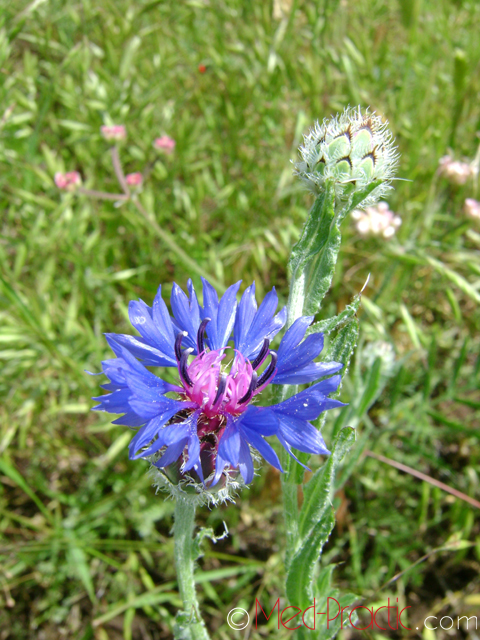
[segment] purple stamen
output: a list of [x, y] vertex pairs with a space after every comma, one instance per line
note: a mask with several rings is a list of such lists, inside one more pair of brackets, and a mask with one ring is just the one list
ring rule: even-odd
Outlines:
[[193, 383], [188, 373], [187, 367], [189, 355], [194, 351], [192, 348], [189, 348], [184, 350], [181, 356], [179, 364], [179, 372], [181, 377], [185, 382], [188, 386], [192, 387]]
[[251, 398], [256, 388], [258, 375], [256, 371], [253, 371], [252, 376], [249, 387], [246, 393], [243, 397], [239, 399], [238, 404], [243, 404], [249, 401]]
[[197, 334], [197, 340], [198, 354], [200, 355], [205, 351], [204, 342], [205, 332], [207, 324], [212, 320], [208, 318], [203, 319], [199, 327]]
[[272, 350], [268, 353], [271, 357], [271, 361], [267, 369], [263, 373], [257, 383], [256, 388], [262, 387], [270, 378], [273, 374], [275, 370], [278, 357], [275, 351]]
[[217, 391], [212, 407], [216, 407], [223, 399], [226, 390], [227, 382], [228, 377], [226, 373], [221, 373], [219, 377], [218, 383], [218, 387]]
[[188, 335], [186, 331], [181, 331], [176, 336], [174, 349], [177, 362], [180, 362], [182, 355], [181, 346], [183, 338], [184, 337]]
[[258, 368], [262, 363], [264, 361], [268, 354], [270, 341], [266, 338], [265, 338], [264, 342], [260, 351], [258, 355], [255, 359], [251, 364], [251, 365], [254, 370]]

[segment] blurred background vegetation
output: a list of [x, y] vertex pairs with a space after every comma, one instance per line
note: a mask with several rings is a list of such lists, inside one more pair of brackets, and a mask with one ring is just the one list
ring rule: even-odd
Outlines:
[[[357, 592], [368, 606], [394, 597], [411, 606], [405, 638], [478, 638], [473, 632], [422, 629], [426, 615], [480, 615], [480, 528], [477, 508], [364, 454], [365, 449], [411, 466], [473, 497], [479, 495], [479, 372], [480, 228], [462, 214], [464, 199], [478, 196], [474, 182], [455, 187], [437, 175], [438, 160], [446, 153], [472, 161], [480, 141], [480, 4], [473, 0], [287, 0], [271, 2], [240, 0], [131, 1], [0, 0], [0, 183], [1, 187], [0, 372], [0, 640], [77, 638], [148, 640], [171, 637], [172, 620], [178, 605], [170, 535], [173, 505], [151, 489], [146, 463], [127, 461], [128, 428], [110, 425], [109, 416], [90, 412], [100, 379], [86, 376], [109, 354], [103, 332], [131, 332], [127, 316], [128, 300], [140, 297], [150, 304], [159, 284], [199, 279], [129, 202], [120, 206], [56, 190], [54, 172], [79, 170], [86, 186], [118, 192], [106, 142], [99, 136], [101, 124], [125, 124], [129, 135], [121, 153], [126, 171], [140, 171], [155, 158], [152, 140], [165, 133], [177, 140], [175, 153], [156, 163], [140, 198], [144, 206], [197, 265], [223, 283], [256, 280], [259, 297], [275, 284], [284, 302], [288, 291], [287, 258], [313, 200], [293, 179], [290, 161], [310, 124], [350, 105], [370, 106], [389, 120], [401, 152], [400, 176], [388, 204], [404, 221], [394, 240], [362, 239], [348, 219], [335, 280], [321, 318], [341, 311], [372, 274], [362, 301], [359, 352], [341, 393], [354, 407], [368, 386], [372, 359], [379, 340], [392, 346], [396, 363], [384, 361], [382, 382], [355, 414], [359, 435], [355, 461], [336, 497], [337, 526], [326, 551], [328, 560], [338, 562], [335, 578], [340, 589]], [[277, 473], [266, 465], [250, 490], [243, 493], [235, 505], [200, 512], [199, 519], [221, 533], [226, 520], [231, 536], [207, 548], [198, 568], [203, 609], [214, 638], [244, 637], [228, 628], [225, 614], [236, 605], [251, 610], [256, 597], [271, 607], [283, 592], [280, 485]], [[245, 637], [289, 637], [273, 620]], [[400, 638], [401, 631], [344, 632], [342, 638]], [[327, 420], [325, 435], [328, 443], [337, 417]]]

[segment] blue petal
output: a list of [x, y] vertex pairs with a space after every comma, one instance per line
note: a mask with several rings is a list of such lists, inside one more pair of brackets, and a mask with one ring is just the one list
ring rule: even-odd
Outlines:
[[209, 324], [214, 323], [213, 326], [216, 326], [217, 315], [219, 302], [217, 293], [210, 283], [204, 278], [202, 278], [203, 288], [203, 303], [202, 318], [210, 317], [211, 323]]
[[168, 446], [162, 457], [153, 465], [160, 468], [162, 467], [166, 467], [175, 462], [179, 459], [189, 439], [186, 438]]
[[162, 366], [177, 367], [177, 362], [174, 357], [168, 356], [158, 349], [148, 344], [141, 338], [123, 334], [105, 334], [109, 343], [112, 348], [114, 343], [124, 346], [130, 353], [141, 360], [145, 366]]
[[111, 422], [115, 425], [127, 426], [132, 428], [141, 426], [146, 423], [146, 419], [142, 417], [137, 415], [135, 412], [130, 409], [122, 416]]
[[195, 411], [183, 424], [187, 425], [188, 429], [188, 460], [185, 464], [183, 470], [188, 471], [194, 467], [203, 482], [203, 475], [200, 458], [200, 443], [197, 432], [197, 421], [201, 411]]
[[271, 340], [285, 324], [286, 318], [286, 308], [284, 308], [275, 316], [274, 314], [278, 304], [278, 297], [274, 288], [267, 294], [256, 312], [256, 304], [254, 294], [254, 284], [244, 292], [241, 302], [241, 312], [237, 314], [235, 326], [235, 347], [248, 359], [253, 359], [261, 348], [265, 339]]
[[124, 374], [126, 382], [130, 390], [141, 400], [151, 402], [161, 402], [165, 399], [164, 394], [171, 389], [171, 385], [152, 375], [156, 380], [153, 380], [147, 377], [143, 377], [126, 370]]
[[270, 407], [257, 407], [253, 405], [250, 405], [245, 413], [237, 419], [236, 424], [240, 425], [263, 436], [270, 436], [275, 434], [278, 429], [278, 420], [274, 412]]
[[326, 397], [328, 393], [335, 391], [340, 383], [341, 376], [333, 376], [314, 385], [278, 404], [269, 408], [278, 415], [284, 415], [305, 420], [311, 420], [315, 419], [324, 411], [335, 406], [343, 406], [342, 403], [338, 405]]
[[321, 381], [308, 388], [312, 392], [319, 393], [325, 395], [325, 396], [333, 392], [337, 391], [339, 385], [341, 381], [341, 375], [336, 375]]
[[172, 400], [163, 396], [157, 401], [148, 401], [132, 395], [129, 401], [130, 406], [133, 411], [139, 415], [147, 419], [151, 419], [171, 409], [173, 411], [172, 415], [177, 412], [185, 408], [190, 408], [195, 405], [185, 402]]
[[203, 285], [204, 304], [203, 317], [209, 317], [211, 321], [207, 325], [206, 330], [211, 350], [221, 349], [227, 345], [232, 333], [234, 327], [237, 305], [236, 298], [241, 281], [229, 287], [219, 302], [217, 294], [213, 287], [202, 277]]
[[293, 369], [278, 373], [278, 369], [272, 384], [283, 384], [296, 385], [309, 383], [320, 378], [337, 372], [343, 368], [343, 363], [329, 362], [310, 363], [298, 370]]
[[279, 470], [283, 472], [280, 462], [276, 453], [269, 443], [265, 441], [261, 435], [252, 430], [247, 428], [242, 423], [239, 428], [241, 433], [246, 441], [258, 450], [258, 451], [266, 461]]
[[175, 438], [175, 429], [165, 429], [165, 433], [160, 429], [183, 407], [179, 407], [182, 403], [174, 401], [170, 401], [173, 403], [169, 406], [165, 406], [162, 412], [158, 411], [156, 415], [152, 417], [146, 425], [139, 430], [130, 443], [129, 447], [131, 459], [145, 455], [141, 453], [135, 456], [135, 452], [146, 446], [153, 440], [155, 436], [162, 434], [163, 444], [171, 444], [170, 438]]
[[[109, 378], [111, 373], [116, 376], [119, 383], [123, 377], [123, 387], [128, 384], [127, 379], [128, 375], [131, 379], [134, 376], [148, 388], [157, 388], [161, 393], [165, 393], [169, 391], [177, 391], [179, 387], [166, 382], [146, 369], [129, 351], [120, 345], [116, 345], [116, 350], [119, 356], [116, 360], [109, 360], [106, 369], [104, 368], [106, 374]], [[117, 368], [115, 372], [115, 364]]]
[[310, 317], [303, 317], [296, 320], [286, 333], [281, 342], [278, 350], [277, 375], [288, 373], [289, 374], [296, 372], [312, 362], [320, 353], [323, 347], [323, 334], [316, 334], [308, 337], [302, 342], [303, 337], [310, 322]]
[[243, 353], [244, 350], [247, 343], [248, 333], [254, 317], [257, 311], [257, 305], [255, 297], [255, 281], [252, 285], [248, 286], [242, 296], [237, 311], [234, 328], [234, 344], [236, 349]]
[[289, 454], [292, 457], [303, 467], [308, 471], [311, 471], [310, 468], [300, 461], [295, 455], [292, 450], [292, 448], [288, 443], [283, 437], [280, 431], [277, 435], [278, 440]]
[[123, 388], [112, 392], [114, 393], [92, 398], [92, 399], [101, 403], [92, 409], [96, 411], [104, 411], [115, 414], [126, 413], [130, 411], [129, 399], [133, 395], [131, 390], [127, 388]]
[[201, 321], [200, 312], [200, 308], [193, 285], [191, 280], [188, 280], [188, 286], [190, 297], [189, 300], [186, 295], [180, 287], [174, 282], [171, 295], [171, 304], [175, 322], [179, 330], [187, 332], [187, 336], [184, 339], [183, 344], [187, 347], [193, 348], [196, 355], [197, 353], [197, 346], [196, 339], [199, 326]]
[[[277, 350], [278, 356], [278, 362], [284, 361], [288, 361], [293, 351], [303, 338], [314, 317], [315, 316], [303, 316], [298, 318], [287, 331], [283, 337]], [[323, 336], [323, 334], [314, 334], [317, 335]]]
[[247, 444], [242, 438], [240, 442], [239, 464], [239, 468], [245, 484], [249, 484], [253, 480], [254, 474], [254, 469], [252, 460], [249, 448]]
[[129, 302], [129, 316], [131, 323], [143, 338], [145, 343], [159, 350], [164, 356], [173, 360], [175, 359], [174, 346], [174, 335], [170, 317], [167, 312], [165, 319], [166, 307], [158, 293], [155, 299], [157, 311], [154, 315], [152, 311], [142, 300]]
[[320, 432], [307, 421], [279, 414], [279, 431], [289, 445], [303, 452], [314, 454], [330, 454]]
[[220, 439], [218, 447], [218, 454], [231, 465], [232, 468], [237, 468], [239, 463], [240, 447], [241, 438], [237, 426], [229, 416], [227, 419], [227, 426]]
[[211, 483], [211, 487], [215, 486], [218, 482], [228, 462], [222, 457], [221, 453], [217, 452], [215, 463], [215, 475]]
[[174, 352], [175, 336], [170, 316], [166, 305], [161, 296], [161, 286], [159, 286], [158, 290], [153, 302], [152, 309], [152, 315], [154, 323], [160, 334], [165, 345], [165, 353], [174, 358]]

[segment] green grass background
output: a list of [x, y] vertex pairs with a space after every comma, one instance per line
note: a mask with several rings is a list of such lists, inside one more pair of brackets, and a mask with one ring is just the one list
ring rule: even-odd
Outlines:
[[[199, 267], [226, 285], [243, 277], [245, 285], [255, 278], [259, 297], [275, 284], [284, 302], [288, 293], [287, 258], [313, 201], [293, 178], [290, 161], [310, 124], [349, 105], [369, 106], [388, 119], [401, 151], [399, 177], [388, 203], [403, 221], [396, 240], [361, 239], [348, 219], [336, 276], [320, 317], [340, 312], [372, 274], [362, 302], [360, 353], [343, 387], [342, 399], [354, 402], [368, 377], [368, 344], [382, 339], [393, 346], [398, 362], [382, 393], [358, 424], [362, 447], [414, 467], [470, 495], [479, 496], [479, 375], [480, 227], [462, 215], [463, 199], [479, 195], [473, 182], [461, 188], [449, 185], [437, 175], [438, 159], [448, 151], [472, 161], [478, 151], [480, 124], [480, 4], [472, 0], [284, 0], [284, 15], [275, 15], [272, 2], [240, 0], [134, 1], [0, 0], [0, 183], [1, 187], [0, 288], [0, 640], [79, 638], [145, 640], [171, 637], [172, 620], [178, 606], [170, 532], [173, 505], [151, 489], [144, 461], [128, 462], [129, 429], [111, 426], [108, 415], [89, 412], [100, 379], [87, 377], [108, 354], [103, 332], [129, 332], [127, 301], [140, 297], [150, 304], [160, 282], [168, 295], [173, 279], [183, 286], [191, 274], [197, 286], [200, 280], [129, 203], [119, 206], [59, 192], [52, 181], [55, 171], [78, 170], [86, 186], [118, 192], [107, 147], [98, 130], [103, 123], [126, 124], [129, 138], [121, 150], [125, 171], [138, 171], [155, 158], [152, 139], [166, 133], [178, 142], [174, 154], [157, 162], [140, 198], [146, 208]], [[422, 629], [426, 615], [479, 615], [480, 525], [476, 508], [360, 453], [355, 468], [336, 499], [338, 523], [325, 555], [338, 565], [335, 575], [339, 588], [359, 593], [369, 605], [392, 597], [411, 606], [407, 637], [443, 640], [447, 633]], [[203, 610], [214, 638], [240, 637], [226, 625], [226, 613], [235, 605], [251, 610], [257, 597], [271, 606], [283, 592], [281, 499], [278, 474], [267, 467], [235, 504], [199, 513], [199, 521], [222, 533], [224, 519], [230, 531], [229, 539], [207, 547], [198, 567]], [[271, 624], [250, 631], [250, 637], [291, 637]], [[402, 633], [370, 631], [342, 637], [398, 638]], [[327, 440], [334, 417], [326, 425]]]

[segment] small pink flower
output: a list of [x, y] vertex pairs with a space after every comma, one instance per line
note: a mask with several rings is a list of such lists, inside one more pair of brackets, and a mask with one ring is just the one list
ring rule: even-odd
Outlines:
[[480, 202], [477, 201], [471, 198], [466, 198], [464, 205], [464, 211], [466, 215], [470, 218], [480, 221]]
[[105, 140], [110, 141], [120, 141], [125, 140], [126, 136], [126, 127], [123, 125], [114, 125], [110, 126], [104, 125], [100, 129], [103, 136]]
[[171, 154], [175, 147], [176, 143], [173, 139], [165, 135], [154, 140], [154, 147], [159, 150], [167, 154]]
[[465, 162], [456, 161], [448, 155], [443, 157], [439, 161], [439, 173], [454, 184], [461, 185], [465, 184], [468, 180], [474, 176], [474, 168], [472, 165]]
[[57, 172], [54, 177], [55, 184], [59, 189], [71, 192], [75, 191], [81, 183], [81, 177], [79, 173], [75, 171], [64, 173]]
[[141, 186], [143, 182], [143, 175], [139, 172], [134, 172], [136, 173], [131, 173], [126, 175], [126, 181], [129, 186]]
[[375, 206], [367, 207], [364, 211], [358, 210], [354, 210], [351, 215], [356, 222], [357, 231], [362, 235], [370, 235], [381, 236], [386, 239], [390, 238], [394, 235], [401, 224], [401, 218], [390, 211], [387, 202], [380, 202]]

